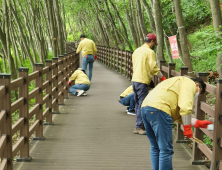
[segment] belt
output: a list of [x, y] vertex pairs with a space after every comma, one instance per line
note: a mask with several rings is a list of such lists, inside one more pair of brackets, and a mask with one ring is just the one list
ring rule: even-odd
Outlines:
[[92, 54], [86, 54], [89, 55], [94, 55]]

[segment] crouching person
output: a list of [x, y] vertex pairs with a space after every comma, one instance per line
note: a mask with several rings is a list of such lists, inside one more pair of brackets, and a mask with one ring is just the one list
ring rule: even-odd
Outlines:
[[146, 132], [151, 145], [150, 154], [151, 156], [152, 170], [173, 170], [172, 164], [173, 148], [172, 131], [172, 127], [174, 120], [184, 125], [184, 135], [188, 138], [193, 138], [193, 133], [191, 127], [200, 128], [207, 128], [208, 125], [213, 123], [205, 120], [198, 120], [191, 117], [191, 113], [193, 105], [193, 101], [198, 97], [198, 95], [205, 92], [206, 85], [200, 77], [190, 78], [179, 76], [177, 77], [171, 78], [164, 81], [159, 84], [147, 95], [142, 104], [142, 111], [141, 113]]
[[74, 85], [69, 89], [71, 93], [72, 93], [77, 96], [81, 96], [82, 95], [87, 96], [86, 91], [88, 91], [90, 87], [90, 82], [87, 75], [86, 75], [84, 70], [82, 68], [78, 68], [72, 75], [69, 79], [68, 83], [71, 84], [71, 81], [75, 81], [75, 85]]
[[[122, 105], [126, 106], [130, 106], [128, 107], [127, 108], [127, 114], [131, 115], [135, 115], [135, 103], [134, 94], [133, 87], [132, 85], [130, 86], [120, 95], [120, 99], [119, 101]], [[152, 88], [154, 88], [154, 83], [152, 80], [148, 86], [149, 91]]]
[[130, 86], [120, 95], [120, 99], [119, 102], [124, 106], [130, 106], [128, 107], [127, 108], [127, 114], [131, 115], [135, 115], [135, 109], [134, 111], [135, 105], [134, 94], [132, 85]]

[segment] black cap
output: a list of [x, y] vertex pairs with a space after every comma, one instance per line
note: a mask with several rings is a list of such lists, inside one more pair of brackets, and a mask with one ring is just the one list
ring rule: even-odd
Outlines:
[[81, 34], [80, 37], [81, 38], [86, 38], [85, 34]]

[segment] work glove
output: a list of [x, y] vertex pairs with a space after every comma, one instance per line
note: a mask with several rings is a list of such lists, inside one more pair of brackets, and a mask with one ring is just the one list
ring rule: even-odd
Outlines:
[[205, 128], [206, 129], [209, 124], [212, 124], [212, 122], [205, 120], [196, 120], [196, 122], [194, 126], [196, 128]]
[[188, 138], [192, 138], [193, 137], [193, 133], [191, 128], [191, 124], [187, 125], [183, 125], [184, 131], [183, 130], [184, 135]]
[[159, 80], [163, 81], [166, 80], [166, 79], [163, 75], [162, 78]]
[[94, 60], [98, 59], [97, 58], [96, 54], [95, 56], [94, 54]]
[[71, 80], [69, 78], [68, 84], [71, 85]]

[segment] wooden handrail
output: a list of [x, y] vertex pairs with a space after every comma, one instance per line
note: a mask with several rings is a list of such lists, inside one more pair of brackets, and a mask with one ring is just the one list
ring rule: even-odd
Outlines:
[[21, 107], [21, 105], [25, 105], [24, 104], [25, 99], [23, 98], [21, 98], [15, 101], [15, 102], [11, 104], [11, 112], [13, 113]]
[[0, 86], [0, 99], [6, 92], [6, 90], [5, 86]]
[[13, 123], [12, 130], [12, 135], [13, 135], [23, 126], [25, 122], [24, 123], [24, 118], [20, 118], [14, 125]]
[[21, 78], [16, 79], [11, 82], [11, 90], [14, 90], [15, 88], [19, 88], [18, 87], [23, 85], [24, 84], [24, 80], [21, 76]]
[[13, 147], [12, 153], [13, 157], [15, 157], [17, 153], [22, 147], [24, 145], [25, 139], [24, 137], [20, 137], [20, 138], [17, 142]]
[[29, 74], [28, 78], [29, 76], [29, 81], [31, 81], [37, 78], [38, 76], [39, 78], [39, 71], [36, 71], [34, 72], [30, 74]]
[[6, 146], [7, 141], [7, 137], [8, 136], [5, 135], [1, 136], [0, 141], [0, 154], [1, 156], [4, 149], [5, 145]]

